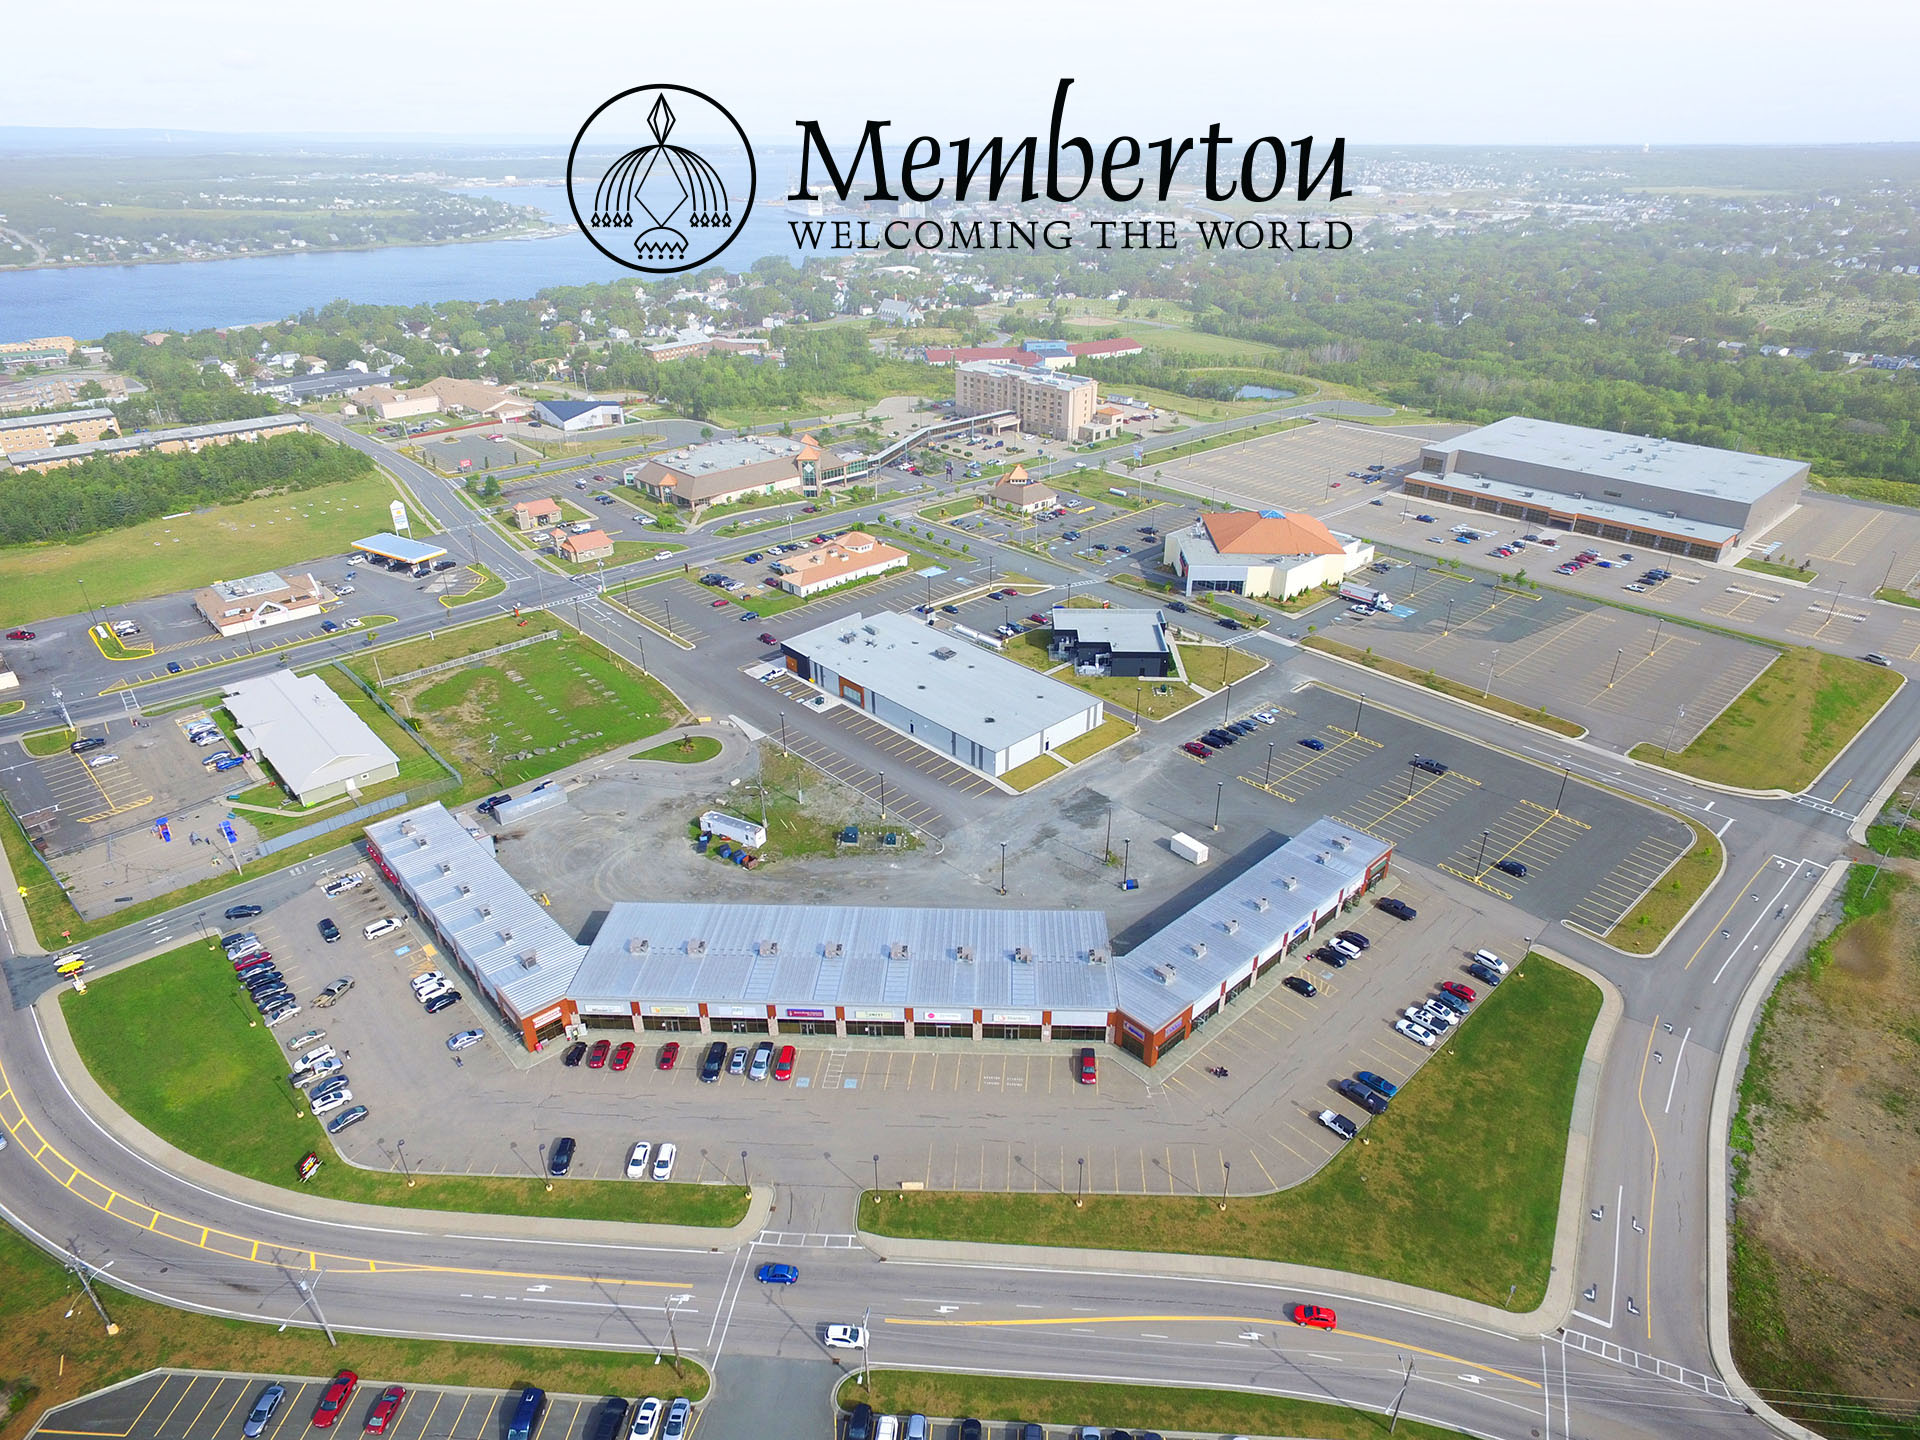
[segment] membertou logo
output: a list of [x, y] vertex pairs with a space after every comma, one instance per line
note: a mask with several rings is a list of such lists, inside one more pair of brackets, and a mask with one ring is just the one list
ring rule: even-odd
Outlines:
[[[632, 88], [604, 102], [581, 127], [568, 158], [567, 179], [570, 203], [578, 224], [597, 249], [619, 264], [644, 273], [667, 274], [698, 268], [723, 252], [742, 228], [754, 201], [757, 176], [751, 144], [731, 112], [707, 95], [681, 85], [659, 84]], [[674, 143], [674, 136], [701, 137], [698, 143]]]

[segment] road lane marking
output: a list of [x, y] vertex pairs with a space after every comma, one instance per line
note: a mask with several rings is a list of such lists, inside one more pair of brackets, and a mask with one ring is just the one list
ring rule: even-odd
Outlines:
[[1644, 1084], [1647, 1065], [1652, 1053], [1653, 1039], [1658, 1032], [1659, 1016], [1657, 1012], [1649, 1026], [1649, 1032], [1636, 1091], [1636, 1098], [1653, 1147], [1653, 1160], [1648, 1208], [1648, 1228], [1646, 1238], [1646, 1288], [1644, 1294], [1644, 1307], [1647, 1337], [1651, 1341], [1651, 1273], [1653, 1266], [1653, 1225], [1655, 1220], [1659, 1161], [1658, 1139], [1645, 1106]]

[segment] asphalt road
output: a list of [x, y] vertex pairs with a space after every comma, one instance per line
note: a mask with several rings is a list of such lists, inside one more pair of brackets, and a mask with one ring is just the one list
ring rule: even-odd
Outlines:
[[[401, 1215], [313, 1215], [296, 1196], [232, 1194], [162, 1167], [109, 1135], [75, 1102], [47, 1057], [32, 1010], [19, 1007], [46, 978], [42, 962], [10, 954], [7, 973], [16, 1006], [0, 1016], [0, 1115], [16, 1138], [0, 1160], [0, 1203], [14, 1222], [54, 1248], [71, 1243], [121, 1285], [183, 1306], [304, 1324], [294, 1281], [317, 1263], [328, 1317], [339, 1328], [653, 1349], [673, 1338], [709, 1363], [731, 1355], [787, 1357], [833, 1373], [818, 1327], [871, 1311], [879, 1363], [1227, 1383], [1381, 1405], [1399, 1387], [1403, 1356], [1416, 1363], [1406, 1413], [1487, 1435], [1759, 1434], [1765, 1426], [1717, 1393], [1706, 1335], [1708, 1202], [1708, 1091], [1738, 1000], [1780, 928], [1803, 920], [1794, 905], [1845, 849], [1846, 810], [1825, 800], [1748, 800], [1640, 770], [1597, 746], [1555, 740], [1403, 688], [1390, 701], [1404, 715], [1672, 806], [1723, 834], [1729, 859], [1723, 880], [1655, 960], [1619, 956], [1560, 928], [1552, 942], [1612, 978], [1626, 997], [1626, 1016], [1600, 1077], [1588, 1190], [1601, 1219], [1580, 1222], [1575, 1290], [1594, 1287], [1557, 1331], [1515, 1338], [1472, 1320], [1344, 1293], [1339, 1280], [1307, 1291], [1227, 1280], [1014, 1265], [884, 1262], [861, 1248], [799, 1248], [804, 1282], [790, 1291], [761, 1290], [747, 1276], [766, 1248], [717, 1251], [530, 1230], [527, 1223]], [[1904, 692], [1820, 781], [1821, 795], [1868, 794], [1899, 765], [1920, 721], [1920, 700]], [[647, 658], [684, 695], [767, 728], [771, 693], [706, 657], [654, 644]], [[145, 953], [158, 937], [192, 933], [193, 911], [183, 909], [94, 943], [96, 956]], [[1309, 1335], [1276, 1323], [1281, 1306], [1299, 1298], [1339, 1305], [1342, 1332]], [[586, 632], [637, 659], [631, 624], [582, 604]], [[381, 452], [430, 508], [460, 518], [431, 478]], [[1350, 674], [1324, 658], [1288, 654], [1290, 672], [1346, 687]], [[1017, 552], [1020, 567], [1056, 583], [1088, 578], [1073, 566]], [[226, 899], [266, 897], [305, 882], [292, 873], [246, 882]], [[205, 678], [150, 686], [157, 700], [204, 692]], [[735, 550], [738, 542], [699, 542], [689, 559]], [[952, 806], [962, 819], [997, 802], [984, 797]], [[1284, 640], [1265, 634], [1242, 642], [1290, 651]], [[504, 543], [475, 532], [485, 559]]]

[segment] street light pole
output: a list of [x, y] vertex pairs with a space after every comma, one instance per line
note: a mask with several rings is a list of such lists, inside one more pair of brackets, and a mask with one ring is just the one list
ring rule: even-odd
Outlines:
[[1483, 829], [1479, 858], [1476, 869], [1476, 873], [1483, 873], [1485, 866], [1485, 850], [1491, 832]]
[[1219, 1208], [1223, 1213], [1226, 1209], [1230, 1183], [1231, 1161], [1222, 1158], [1223, 1172], [1223, 1182]]
[[1450, 634], [1451, 615], [1454, 603], [1454, 597], [1450, 596], [1447, 603], [1448, 607], [1445, 621], [1443, 624], [1443, 637]]
[[406, 1164], [404, 1153], [404, 1138], [396, 1141], [396, 1150], [407, 1186], [412, 1189], [415, 1183]]
[[1130, 875], [1130, 838], [1123, 839], [1123, 873], [1122, 888], [1125, 889]]
[[743, 1188], [751, 1189], [750, 1174], [748, 1167], [748, 1151], [744, 1149], [740, 1152], [743, 1166]]
[[1608, 681], [1607, 688], [1613, 688], [1617, 674], [1618, 668], [1624, 653], [1623, 648], [1617, 648], [1616, 653], [1616, 660]]
[[1000, 845], [1000, 880], [999, 893], [1003, 898], [1007, 893], [1005, 868], [1006, 864], [1006, 842], [1002, 841]]
[[1359, 693], [1354, 732], [1357, 737], [1361, 732], [1361, 719], [1364, 709], [1365, 697], [1364, 693]]
[[781, 731], [781, 742], [783, 749], [787, 748], [787, 738], [784, 711], [780, 711], [779, 716]]
[[1892, 571], [1898, 559], [1898, 554], [1896, 550], [1890, 557], [1889, 563], [1881, 587], [1882, 590], [1889, 588]]
[[1275, 748], [1275, 744], [1270, 741], [1266, 768], [1263, 780], [1263, 784], [1270, 785], [1271, 777], [1271, 769], [1273, 761]]
[[1570, 775], [1570, 767], [1563, 767], [1563, 777], [1559, 792], [1556, 798], [1555, 813], [1559, 813], [1561, 804]]
[[1213, 820], [1212, 829], [1216, 832], [1220, 829], [1219, 818], [1224, 791], [1224, 782], [1218, 782], [1217, 786], [1215, 815]]
[[1483, 699], [1487, 698], [1490, 692], [1491, 684], [1495, 674], [1495, 667], [1497, 660], [1497, 650], [1490, 656], [1489, 665], [1489, 676], [1487, 684], [1483, 689]]

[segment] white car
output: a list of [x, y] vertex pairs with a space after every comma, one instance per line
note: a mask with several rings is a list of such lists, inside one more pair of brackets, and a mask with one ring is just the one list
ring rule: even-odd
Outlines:
[[457, 1052], [477, 1045], [484, 1037], [484, 1032], [478, 1029], [467, 1029], [450, 1035], [446, 1043], [448, 1050]]
[[323, 1115], [344, 1107], [353, 1101], [353, 1092], [349, 1089], [340, 1089], [313, 1104], [312, 1111], [315, 1116]]
[[874, 1440], [898, 1440], [899, 1432], [899, 1426], [898, 1417], [890, 1414], [877, 1416]]
[[1358, 1132], [1357, 1126], [1347, 1117], [1336, 1112], [1321, 1110], [1316, 1117], [1321, 1125], [1338, 1136], [1344, 1141], [1354, 1139]]
[[664, 1142], [659, 1146], [652, 1164], [651, 1177], [654, 1181], [670, 1181], [677, 1155], [677, 1146], [672, 1142]]
[[1443, 1033], [1453, 1027], [1458, 1021], [1458, 1017], [1443, 1007], [1432, 1004], [1427, 1004], [1420, 1007], [1420, 1013], [1412, 1017], [1418, 1022], [1437, 1033]]
[[446, 985], [446, 975], [438, 970], [431, 970], [411, 978], [410, 983], [416, 994]]
[[628, 1440], [656, 1440], [661, 1422], [663, 1407], [662, 1401], [657, 1397], [648, 1396], [641, 1399], [636, 1406], [629, 1432]]
[[372, 940], [385, 936], [403, 927], [404, 921], [395, 916], [386, 916], [363, 927], [363, 939]]
[[1408, 1038], [1426, 1048], [1433, 1048], [1437, 1039], [1436, 1035], [1424, 1026], [1414, 1021], [1402, 1018], [1394, 1021], [1394, 1028]]
[[1470, 959], [1483, 965], [1504, 977], [1509, 973], [1510, 966], [1492, 952], [1482, 949], [1474, 952]]
[[424, 1006], [441, 996], [452, 992], [453, 987], [443, 980], [431, 986], [416, 991], [416, 997]]
[[647, 1174], [651, 1152], [650, 1142], [640, 1140], [632, 1146], [626, 1164], [626, 1174], [629, 1179], [645, 1179]]
[[863, 1350], [867, 1348], [867, 1331], [861, 1326], [841, 1324], [827, 1326], [825, 1334], [825, 1343], [828, 1348]]
[[268, 1014], [265, 1018], [265, 1022], [268, 1028], [274, 1028], [301, 1013], [300, 1007], [296, 1004], [292, 1004]]
[[344, 596], [353, 594], [356, 588], [350, 584], [342, 583], [335, 588], [336, 595]]
[[365, 877], [361, 873], [352, 872], [338, 877], [324, 886], [324, 893], [327, 897], [332, 898], [359, 887], [364, 881]]

